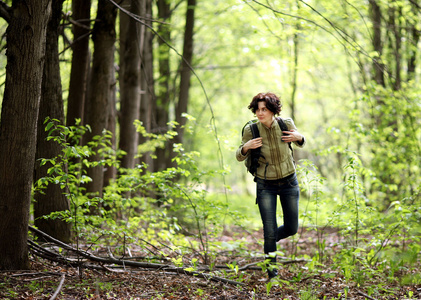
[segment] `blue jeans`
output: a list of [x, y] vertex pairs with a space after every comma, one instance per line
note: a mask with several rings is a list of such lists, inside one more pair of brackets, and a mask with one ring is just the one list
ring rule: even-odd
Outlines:
[[[264, 180], [256, 177], [257, 195], [256, 199], [260, 212], [263, 224], [264, 238], [264, 253], [266, 254], [277, 251], [276, 243], [280, 240], [293, 235], [297, 233], [298, 229], [299, 201], [300, 192], [297, 178], [295, 173], [287, 177], [276, 181]], [[283, 224], [279, 228], [277, 225], [276, 211], [277, 207], [277, 196], [280, 195], [280, 200], [283, 212]], [[272, 262], [276, 262], [276, 258], [271, 258]]]

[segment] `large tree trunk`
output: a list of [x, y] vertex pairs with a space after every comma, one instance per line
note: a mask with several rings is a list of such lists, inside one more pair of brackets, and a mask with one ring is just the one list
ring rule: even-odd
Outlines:
[[[99, 0], [98, 5], [97, 20], [94, 26], [93, 35], [94, 49], [92, 69], [86, 115], [86, 124], [90, 124], [92, 131], [86, 137], [86, 141], [90, 141], [94, 136], [101, 135], [103, 130], [107, 128], [107, 124], [109, 113], [109, 107], [110, 99], [113, 94], [113, 79], [112, 72], [114, 72], [114, 49], [116, 37], [115, 27], [116, 13], [116, 8], [112, 3], [106, 0]], [[95, 167], [88, 168], [87, 173], [92, 180], [87, 186], [87, 192], [91, 194], [102, 196], [103, 181], [104, 175], [104, 166], [99, 165]], [[96, 154], [90, 157], [90, 161], [100, 161], [102, 157], [97, 147]]]
[[73, 20], [78, 24], [73, 26], [73, 35], [74, 35], [72, 47], [73, 52], [70, 81], [67, 108], [67, 125], [70, 126], [75, 124], [75, 119], [81, 119], [83, 125], [83, 114], [86, 96], [86, 90], [88, 78], [89, 60], [89, 50], [90, 16], [91, 0], [72, 0]]
[[[132, 18], [130, 18], [129, 23], [128, 30], [125, 37], [125, 43], [123, 57], [124, 72], [123, 76], [124, 84], [121, 94], [120, 145], [120, 149], [126, 152], [126, 155], [123, 157], [121, 165], [124, 168], [133, 168], [138, 144], [138, 136], [134, 125], [134, 121], [139, 119], [141, 82], [140, 79], [140, 73], [141, 53], [143, 45], [143, 33], [145, 29], [142, 25]], [[131, 0], [130, 12], [136, 15], [140, 15], [142, 2], [141, 0]]]
[[[46, 55], [43, 75], [42, 90], [37, 131], [37, 144], [34, 181], [47, 176], [47, 172], [51, 165], [47, 164], [41, 167], [39, 159], [44, 158], [52, 158], [56, 157], [61, 153], [62, 149], [58, 144], [46, 140], [48, 133], [43, 129], [45, 128], [44, 121], [46, 117], [57, 119], [63, 124], [64, 122], [64, 114], [61, 83], [58, 48], [59, 27], [61, 18], [63, 0], [53, 0], [52, 11], [52, 17], [48, 25], [46, 43]], [[50, 183], [44, 193], [35, 193], [34, 211], [35, 225], [42, 231], [64, 242], [70, 242], [71, 232], [71, 227], [69, 223], [59, 219], [43, 219], [42, 216], [48, 215], [52, 212], [70, 210], [70, 205], [69, 201], [64, 194], [66, 191], [61, 189], [59, 185]]]
[[[153, 131], [157, 133], [164, 133], [168, 131], [169, 111], [170, 101], [171, 97], [170, 92], [170, 82], [171, 78], [170, 65], [170, 48], [160, 39], [158, 40], [159, 46], [159, 67], [158, 92], [156, 96], [156, 103], [155, 116], [153, 124]], [[165, 148], [157, 149], [156, 154], [157, 154], [157, 158], [154, 164], [154, 170], [159, 171], [168, 168], [171, 164], [172, 142], [166, 143]], [[168, 0], [158, 0], [158, 14], [159, 20], [170, 24], [172, 11]], [[168, 42], [171, 42], [171, 29], [165, 24], [160, 24], [158, 28], [158, 32], [163, 39]]]
[[187, 113], [190, 85], [191, 72], [191, 68], [193, 56], [193, 42], [194, 26], [195, 16], [196, 0], [188, 0], [187, 6], [186, 19], [184, 38], [183, 53], [183, 59], [181, 64], [180, 81], [180, 87], [178, 103], [176, 109], [176, 122], [179, 124], [177, 128], [177, 132], [178, 134], [175, 139], [175, 143], [182, 143], [184, 139], [184, 126], [186, 123], [186, 119], [183, 115], [183, 113]]
[[0, 132], [0, 269], [13, 270], [29, 268], [27, 241], [28, 233], [28, 224], [34, 161], [35, 157], [37, 122], [40, 102], [42, 77], [44, 64], [45, 47], [47, 23], [51, 13], [51, 0], [14, 0], [9, 19], [9, 25], [7, 31], [7, 59], [5, 88], [2, 106]]

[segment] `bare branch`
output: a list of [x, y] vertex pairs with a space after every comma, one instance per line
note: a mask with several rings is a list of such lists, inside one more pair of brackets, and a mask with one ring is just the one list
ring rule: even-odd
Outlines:
[[155, 23], [167, 24], [168, 26], [168, 23], [163, 22], [137, 15], [132, 13], [121, 6], [114, 1], [112, 0], [107, 0], [110, 2], [120, 10], [124, 13], [130, 17], [134, 19], [138, 22], [147, 27], [150, 29], [152, 29], [152, 27], [145, 22], [143, 21], [157, 22]]
[[[212, 275], [194, 271], [188, 271], [183, 268], [160, 264], [152, 263], [138, 262], [125, 260], [121, 260], [113, 258], [104, 258], [95, 256], [91, 254], [86, 251], [75, 249], [75, 248], [60, 241], [37, 229], [29, 225], [29, 229], [34, 232], [38, 235], [68, 250], [72, 251], [85, 258], [93, 261], [101, 263], [114, 264], [124, 266], [139, 267], [151, 269], [161, 270], [169, 272], [175, 272], [178, 274], [183, 274], [196, 277], [203, 278], [208, 280], [230, 284], [235, 285], [244, 285], [244, 283], [234, 281], [220, 277]], [[36, 247], [39, 252], [34, 254], [42, 254], [39, 256], [49, 259], [48, 255], [43, 255], [39, 250], [52, 253], [31, 241], [28, 241], [31, 245]], [[56, 257], [60, 257], [60, 259], [65, 261], [70, 262], [69, 260], [58, 254], [57, 253]]]
[[359, 43], [344, 30], [335, 24], [314, 8], [303, 0], [297, 0], [309, 8], [318, 15], [326, 22], [333, 31], [330, 31], [327, 27], [323, 26], [312, 20], [301, 17], [301, 16], [289, 14], [275, 9], [256, 0], [250, 0], [253, 2], [270, 10], [276, 14], [278, 14], [286, 16], [300, 20], [303, 20], [312, 24], [328, 33], [340, 43], [349, 54], [349, 52], [347, 49], [346, 44], [350, 45], [356, 52], [360, 53], [366, 57], [373, 61], [374, 64], [378, 66], [382, 66], [380, 62], [375, 58], [371, 56]]
[[359, 290], [358, 289], [357, 293], [362, 296], [368, 299], [374, 300], [376, 299], [363, 292]]
[[63, 285], [65, 279], [65, 275], [63, 274], [61, 278], [61, 280], [59, 284], [59, 285], [54, 293], [50, 299], [51, 300], [57, 299], [56, 298], [60, 291]]
[[0, 16], [8, 22], [10, 21], [11, 15], [10, 17], [11, 9], [5, 2], [1, 1], [0, 2]]

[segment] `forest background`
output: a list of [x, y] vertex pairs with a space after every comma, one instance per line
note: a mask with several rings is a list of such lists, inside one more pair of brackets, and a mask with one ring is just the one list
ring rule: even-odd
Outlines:
[[[196, 253], [201, 263], [210, 265], [220, 249], [245, 250], [244, 239], [239, 237], [228, 243], [219, 239], [237, 225], [243, 233], [260, 229], [261, 224], [254, 198], [254, 184], [244, 165], [234, 159], [244, 124], [254, 117], [246, 107], [256, 93], [270, 91], [279, 95], [284, 103], [281, 116], [293, 118], [298, 129], [307, 139], [306, 148], [294, 151], [302, 191], [300, 218], [302, 228], [316, 233], [317, 246], [309, 258], [311, 273], [329, 260], [324, 231], [333, 227], [341, 237], [335, 263], [348, 263], [340, 275], [359, 284], [374, 274], [366, 269], [389, 274], [399, 284], [419, 285], [421, 278], [413, 266], [419, 264], [420, 244], [420, 214], [421, 102], [419, 97], [420, 57], [420, 4], [414, 0], [324, 1], [230, 1], [94, 0], [0, 1], [1, 30], [3, 34], [0, 63], [4, 71], [1, 75], [0, 184], [0, 270], [28, 269], [35, 245], [28, 248], [28, 223], [61, 242], [113, 247], [122, 256], [132, 244], [143, 249], [141, 239], [155, 245], [164, 242], [175, 248]], [[299, 254], [297, 246], [293, 252], [278, 254], [294, 258]], [[381, 292], [372, 288], [365, 291], [371, 295]], [[183, 264], [195, 265], [189, 257]]]

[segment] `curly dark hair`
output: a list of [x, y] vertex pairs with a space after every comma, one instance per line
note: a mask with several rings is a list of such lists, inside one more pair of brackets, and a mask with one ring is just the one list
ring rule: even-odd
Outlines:
[[260, 93], [253, 97], [253, 98], [248, 107], [251, 111], [255, 114], [258, 108], [258, 102], [264, 101], [266, 105], [266, 108], [272, 112], [276, 115], [280, 113], [282, 109], [282, 105], [280, 100], [279, 97], [274, 94], [274, 93], [269, 92], [267, 93]]

